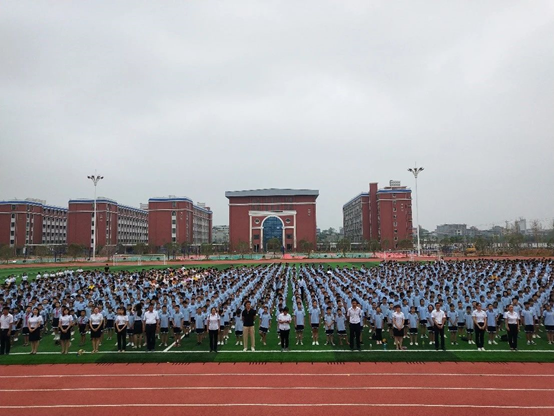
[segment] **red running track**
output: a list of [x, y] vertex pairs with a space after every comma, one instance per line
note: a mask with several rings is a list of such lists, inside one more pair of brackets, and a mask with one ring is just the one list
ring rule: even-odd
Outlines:
[[136, 416], [158, 414], [171, 415], [234, 415], [249, 416], [291, 414], [303, 416], [329, 414], [336, 416], [365, 414], [446, 415], [458, 416], [471, 414], [504, 415], [554, 415], [554, 364], [491, 363], [305, 363], [165, 364], [107, 364], [8, 366], [0, 367], [0, 414], [19, 415], [101, 415]]

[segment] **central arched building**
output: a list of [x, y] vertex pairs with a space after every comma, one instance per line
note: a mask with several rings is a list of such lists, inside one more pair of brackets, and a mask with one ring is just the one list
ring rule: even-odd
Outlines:
[[312, 248], [316, 248], [316, 200], [319, 194], [318, 190], [296, 189], [259, 189], [261, 190], [229, 191], [224, 195], [229, 199], [229, 237], [231, 248], [236, 251], [241, 244], [247, 244], [254, 251], [266, 251], [270, 240], [277, 239], [286, 251], [295, 251], [303, 248], [298, 245], [303, 240], [311, 244]]

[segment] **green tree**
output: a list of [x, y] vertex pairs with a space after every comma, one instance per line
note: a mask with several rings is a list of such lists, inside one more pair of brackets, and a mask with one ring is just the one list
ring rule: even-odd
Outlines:
[[148, 249], [147, 245], [144, 243], [137, 243], [133, 248], [133, 252], [138, 255], [142, 255], [146, 253]]
[[34, 255], [42, 262], [44, 257], [48, 256], [50, 252], [49, 248], [45, 246], [36, 246], [34, 250]]
[[309, 258], [313, 250], [313, 246], [312, 242], [303, 239], [301, 240], [300, 240], [298, 244], [301, 252], [306, 253], [308, 257]]
[[14, 257], [14, 250], [8, 245], [1, 245], [0, 248], [0, 257], [4, 262], [8, 263], [9, 260]]
[[244, 256], [248, 253], [250, 252], [250, 245], [246, 242], [240, 239], [236, 245], [236, 251], [241, 255], [241, 259], [244, 259]]
[[342, 253], [344, 257], [346, 256], [346, 252], [351, 250], [351, 243], [349, 239], [347, 238], [343, 238], [339, 240], [337, 244], [337, 249], [339, 249]]
[[381, 244], [378, 240], [374, 240], [374, 239], [369, 241], [368, 249], [373, 253], [375, 254], [376, 252], [381, 250], [382, 249]]
[[413, 248], [413, 244], [412, 240], [408, 239], [403, 239], [405, 240], [400, 240], [398, 243], [398, 249], [405, 250], [411, 249]]
[[267, 248], [266, 246], [267, 251], [272, 251], [275, 258], [276, 251], [280, 249], [281, 247], [281, 243], [279, 239], [277, 238], [272, 238], [267, 241]]
[[67, 253], [73, 260], [74, 261], [78, 258], [76, 257], [82, 256], [84, 252], [84, 250], [83, 246], [76, 244], [70, 244], [67, 249]]
[[201, 254], [205, 256], [206, 260], [208, 260], [210, 255], [213, 253], [213, 248], [212, 244], [206, 243], [202, 243], [201, 246]]

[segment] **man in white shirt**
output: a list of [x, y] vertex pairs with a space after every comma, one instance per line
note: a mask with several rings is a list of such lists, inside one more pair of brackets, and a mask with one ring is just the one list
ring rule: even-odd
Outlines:
[[348, 320], [349, 318], [350, 334], [350, 347], [352, 352], [354, 349], [356, 344], [358, 351], [361, 351], [360, 341], [361, 325], [361, 320], [362, 312], [360, 308], [356, 299], [353, 299], [351, 303], [353, 305], [348, 309], [347, 316]]
[[11, 329], [13, 322], [13, 316], [9, 312], [9, 308], [5, 305], [0, 316], [0, 355], [9, 354], [11, 345]]
[[431, 313], [431, 318], [433, 321], [434, 326], [435, 344], [435, 348], [437, 352], [439, 349], [439, 335], [440, 337], [440, 346], [444, 352], [445, 348], [444, 325], [446, 320], [446, 316], [445, 312], [441, 310], [441, 303], [436, 301], [435, 305], [435, 309]]
[[147, 348], [148, 352], [153, 352], [155, 348], [155, 341], [156, 331], [159, 330], [159, 326], [160, 320], [158, 312], [154, 310], [154, 306], [151, 302], [147, 310], [144, 314], [143, 323], [143, 330], [146, 334]]

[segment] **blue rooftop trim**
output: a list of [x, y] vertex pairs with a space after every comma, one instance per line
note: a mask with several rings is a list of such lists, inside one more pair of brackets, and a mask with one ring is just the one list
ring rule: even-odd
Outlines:
[[[96, 199], [96, 203], [108, 203], [118, 205], [117, 201], [107, 198], [101, 197], [103, 198], [98, 198]], [[83, 198], [85, 199], [75, 199], [69, 200], [68, 204], [69, 203], [94, 203], [94, 199], [89, 199]]]
[[239, 191], [226, 191], [224, 195], [228, 198], [235, 197], [260, 197], [283, 196], [315, 196], [316, 198], [320, 195], [318, 190], [302, 189], [284, 189], [270, 188], [268, 189], [245, 190]]
[[149, 211], [138, 208], [125, 205], [123, 205], [119, 204], [118, 207], [121, 208], [127, 209], [140, 213], [144, 214], [148, 214], [148, 212]]
[[382, 193], [409, 193], [413, 192], [410, 190], [412, 189], [406, 188], [402, 189], [381, 189], [377, 191], [377, 194]]
[[369, 196], [369, 193], [367, 192], [365, 193], [363, 192], [353, 198], [343, 205], [343, 208], [347, 205], [360, 198], [364, 196]]
[[147, 201], [152, 202], [167, 202], [180, 201], [189, 202], [193, 203], [193, 202], [190, 198], [186, 197], [153, 197], [155, 198], [151, 198]]
[[7, 201], [0, 201], [0, 204], [4, 205], [8, 204], [13, 205], [28, 205], [39, 206], [43, 206], [43, 204], [38, 202], [33, 201], [19, 200], [9, 200]]
[[0, 205], [29, 205], [42, 207], [45, 209], [52, 209], [64, 211], [68, 211], [68, 209], [63, 207], [49, 205], [45, 205], [39, 202], [34, 201], [18, 200], [11, 200], [7, 201], [0, 201]]
[[68, 210], [68, 208], [61, 207], [48, 205], [44, 205], [43, 208], [46, 209], [50, 209], [59, 210], [67, 212]]

